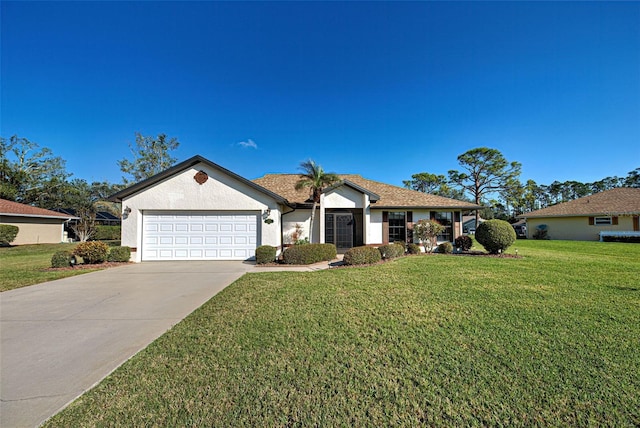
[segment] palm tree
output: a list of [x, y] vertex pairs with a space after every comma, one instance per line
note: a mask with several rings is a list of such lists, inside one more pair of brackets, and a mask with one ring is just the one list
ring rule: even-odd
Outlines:
[[312, 233], [316, 208], [320, 201], [320, 197], [323, 189], [340, 180], [340, 179], [335, 173], [326, 173], [320, 165], [316, 164], [313, 160], [309, 159], [310, 160], [301, 163], [299, 168], [302, 172], [298, 181], [295, 186], [296, 191], [305, 188], [309, 188], [310, 198], [313, 202], [310, 219], [309, 242], [312, 242]]

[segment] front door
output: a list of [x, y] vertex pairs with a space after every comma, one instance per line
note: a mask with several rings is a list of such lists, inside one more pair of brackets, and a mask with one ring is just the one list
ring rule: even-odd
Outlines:
[[325, 242], [335, 244], [338, 252], [343, 252], [353, 247], [353, 227], [354, 221], [352, 213], [334, 213], [326, 215], [325, 232], [326, 233]]

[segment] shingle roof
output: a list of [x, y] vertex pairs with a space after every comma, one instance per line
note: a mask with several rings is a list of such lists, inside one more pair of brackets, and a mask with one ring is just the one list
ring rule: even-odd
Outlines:
[[640, 214], [640, 188], [617, 188], [591, 195], [524, 214], [518, 217], [526, 218], [541, 217], [576, 216], [611, 215], [621, 215]]
[[[480, 207], [472, 203], [424, 193], [363, 178], [359, 175], [347, 174], [337, 174], [341, 179], [351, 182], [379, 196], [379, 200], [372, 206], [376, 208], [409, 207], [442, 208], [475, 209]], [[268, 174], [252, 181], [255, 183], [285, 198], [290, 202], [301, 204], [309, 203], [309, 189], [295, 190], [295, 184], [300, 178], [300, 174]]]
[[24, 204], [19, 203], [2, 199], [0, 199], [0, 214], [5, 215], [25, 217], [59, 218], [64, 219], [70, 219], [76, 217], [65, 214]]

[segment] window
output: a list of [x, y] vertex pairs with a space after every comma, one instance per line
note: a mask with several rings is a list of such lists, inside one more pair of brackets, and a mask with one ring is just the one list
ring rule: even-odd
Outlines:
[[443, 232], [437, 236], [437, 241], [447, 241], [451, 242], [453, 234], [453, 212], [435, 212], [435, 220], [439, 222], [444, 228]]
[[612, 223], [612, 218], [610, 217], [595, 217], [594, 220], [594, 224], [597, 225], [611, 225]]
[[388, 233], [389, 243], [394, 243], [392, 242], [399, 241], [406, 242], [406, 212], [388, 212], [388, 219], [389, 229]]

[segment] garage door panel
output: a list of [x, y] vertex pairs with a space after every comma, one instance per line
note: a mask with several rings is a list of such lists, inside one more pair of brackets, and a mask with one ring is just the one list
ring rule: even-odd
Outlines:
[[244, 260], [255, 256], [255, 249], [258, 244], [258, 229], [259, 213], [198, 213], [182, 212], [170, 213], [148, 212], [143, 214], [143, 239], [142, 260], [200, 260], [233, 259]]

